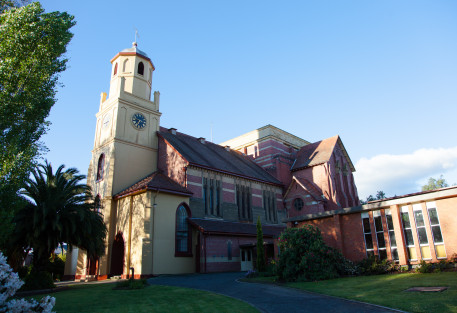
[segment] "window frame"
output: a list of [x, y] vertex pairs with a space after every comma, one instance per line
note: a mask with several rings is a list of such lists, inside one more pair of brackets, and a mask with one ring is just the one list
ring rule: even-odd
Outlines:
[[[374, 246], [371, 223], [369, 214], [368, 212], [364, 212], [362, 213], [361, 214], [362, 226], [362, 230], [364, 241], [365, 246], [366, 256], [369, 257], [369, 252], [372, 252], [372, 256], [376, 256]], [[371, 238], [372, 248], [368, 249], [366, 241], [366, 235], [367, 235], [369, 234]], [[368, 219], [368, 223], [370, 228], [370, 232], [365, 232], [365, 229], [363, 220], [367, 218]]]
[[[188, 203], [182, 202], [184, 203], [179, 204], [176, 210], [175, 217], [175, 257], [191, 257], [193, 256], [192, 251], [192, 229], [188, 221], [189, 218], [191, 218], [191, 212], [187, 204]], [[178, 231], [182, 232], [182, 231], [178, 229], [178, 214], [182, 206], [182, 209], [183, 207], [185, 211], [187, 215], [187, 216], [185, 220], [187, 224], [187, 247], [186, 251], [179, 251], [178, 248]]]
[[[144, 76], [144, 72], [145, 68], [144, 64], [141, 60], [138, 64], [137, 69], [137, 74], [143, 76]], [[140, 68], [141, 69], [141, 73], [140, 70]], [[141, 68], [140, 67], [141, 65]]]
[[103, 180], [104, 178], [105, 156], [104, 152], [103, 154], [102, 152], [99, 156], [97, 164], [96, 181], [97, 182], [99, 182]]
[[[388, 239], [389, 237], [389, 243], [391, 254], [391, 259], [394, 261], [399, 261], [398, 249], [396, 241], [397, 241], [397, 237], [396, 237], [394, 228], [393, 227], [393, 217], [390, 209], [385, 209], [385, 211], [384, 211], [387, 229]], [[392, 221], [392, 229], [389, 228], [389, 223], [387, 219], [387, 216], [390, 216]], [[394, 258], [393, 253], [394, 249], [396, 252], [396, 258]], [[395, 244], [394, 246], [392, 243], [392, 237], [394, 238]], [[391, 232], [393, 232], [393, 236], [391, 236]]]
[[[417, 252], [415, 245], [415, 242], [413, 234], [413, 230], [412, 228], [410, 215], [408, 206], [402, 206], [400, 210], [401, 224], [402, 230], [403, 228], [403, 233], [405, 241], [405, 247], [407, 248], [408, 256], [408, 261], [414, 261], [412, 262], [418, 261]], [[412, 245], [408, 245], [406, 231], [410, 229], [412, 240]], [[403, 214], [407, 214], [409, 223], [409, 227], [407, 229], [405, 226], [403, 220]], [[410, 254], [409, 249], [414, 249], [416, 255], [416, 259], [410, 259], [411, 255]]]
[[[447, 255], [445, 247], [445, 242], [442, 230], [441, 229], [441, 225], [440, 221], [437, 207], [435, 202], [434, 201], [432, 202], [426, 202], [426, 208], [429, 224], [435, 250], [435, 255], [437, 259], [447, 259]], [[436, 242], [435, 240], [435, 236], [433, 231], [433, 227], [436, 227], [437, 225], [440, 229], [441, 236], [442, 240], [441, 242]], [[442, 245], [444, 247], [444, 251], [446, 255], [445, 257], [438, 257], [436, 252], [436, 248], [437, 244], [438, 246]], [[432, 210], [433, 208], [436, 212], [436, 217], [438, 221], [438, 224], [432, 224], [432, 222], [430, 216], [430, 210]]]
[[[378, 256], [381, 260], [386, 259], [387, 259], [387, 247], [385, 238], [384, 233], [384, 228], [382, 222], [382, 217], [381, 210], [377, 210], [372, 212], [373, 214], [373, 221], [375, 233], [376, 240], [377, 242]], [[384, 241], [384, 247], [381, 248], [380, 245], [378, 238], [378, 234], [382, 234], [382, 237]], [[376, 225], [376, 218], [379, 218], [381, 224], [381, 228], [379, 231]], [[381, 258], [381, 249], [385, 254], [385, 258]]]

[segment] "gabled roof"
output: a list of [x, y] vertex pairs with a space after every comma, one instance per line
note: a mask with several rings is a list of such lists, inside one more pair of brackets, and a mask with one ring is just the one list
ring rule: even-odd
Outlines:
[[291, 189], [294, 184], [297, 184], [306, 191], [317, 201], [326, 201], [326, 199], [322, 197], [322, 193], [310, 182], [307, 179], [293, 176], [292, 181], [289, 186], [284, 196], [284, 198], [286, 198]]
[[191, 196], [193, 193], [177, 183], [165, 175], [157, 171], [156, 171], [124, 190], [114, 196], [114, 198], [119, 198], [138, 193], [150, 190], [187, 196]]
[[[196, 226], [201, 231], [205, 233], [209, 233], [243, 235], [249, 235], [256, 236], [257, 232], [256, 224], [241, 223], [235, 222], [231, 222], [220, 220], [216, 220], [196, 218], [190, 218], [189, 221], [192, 225]], [[262, 230], [265, 237], [277, 238], [280, 234], [286, 227], [282, 226], [262, 225]]]
[[179, 132], [172, 133], [161, 128], [158, 135], [163, 138], [167, 144], [171, 146], [191, 165], [245, 178], [278, 185], [283, 184], [267, 172], [248, 157], [237, 151], [223, 147], [219, 145], [206, 141], [202, 143], [203, 139], [199, 139]]
[[343, 144], [339, 136], [338, 135], [333, 137], [329, 138], [307, 145], [303, 147], [298, 151], [296, 160], [292, 166], [291, 171], [295, 171], [301, 169], [311, 167], [325, 163], [329, 161], [331, 157], [336, 145], [338, 144], [347, 161], [353, 173], [355, 169]]

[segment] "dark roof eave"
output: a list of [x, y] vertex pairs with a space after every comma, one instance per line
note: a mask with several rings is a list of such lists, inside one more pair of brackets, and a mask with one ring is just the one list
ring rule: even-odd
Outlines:
[[187, 193], [164, 188], [145, 187], [147, 188], [143, 188], [136, 190], [134, 190], [125, 194], [119, 195], [115, 195], [113, 198], [116, 200], [120, 199], [125, 197], [134, 195], [149, 191], [156, 191], [163, 192], [171, 194], [186, 196], [191, 196], [194, 194], [191, 192]]
[[187, 163], [191, 166], [193, 166], [210, 170], [230, 175], [255, 181], [264, 183], [278, 186], [282, 187], [284, 186], [283, 184], [278, 182], [278, 183], [263, 180], [249, 176], [235, 173], [228, 171], [223, 170], [207, 166], [192, 162]]

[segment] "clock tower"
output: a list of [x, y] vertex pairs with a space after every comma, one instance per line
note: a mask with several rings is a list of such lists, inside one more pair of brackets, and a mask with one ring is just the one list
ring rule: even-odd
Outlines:
[[[103, 91], [101, 95], [99, 111], [96, 115], [97, 120], [94, 145], [86, 182], [92, 187], [93, 194], [100, 200], [100, 208], [108, 228], [108, 239], [107, 248], [111, 245], [115, 234], [116, 216], [116, 206], [112, 198], [117, 193], [127, 188], [149, 174], [157, 170], [157, 158], [158, 142], [157, 133], [160, 124], [159, 99], [160, 95], [158, 91], [154, 92], [153, 100], [151, 100], [151, 87], [153, 72], [155, 68], [152, 62], [145, 52], [141, 51], [135, 41], [131, 48], [125, 49], [114, 56], [111, 60], [112, 64], [109, 97]], [[109, 271], [108, 262], [109, 258], [108, 253], [99, 260], [97, 267], [97, 275], [106, 275]], [[89, 275], [91, 264], [86, 266]]]

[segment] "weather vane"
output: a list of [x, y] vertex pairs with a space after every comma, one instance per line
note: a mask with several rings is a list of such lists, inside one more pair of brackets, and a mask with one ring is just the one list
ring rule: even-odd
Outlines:
[[138, 33], [138, 31], [135, 27], [135, 41], [133, 42], [137, 43], [137, 38], [139, 38], [140, 37]]

